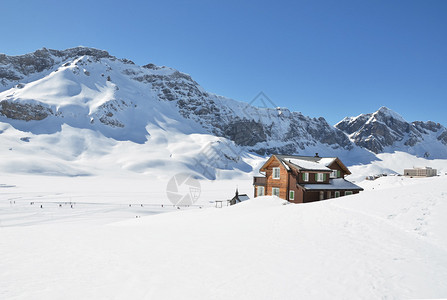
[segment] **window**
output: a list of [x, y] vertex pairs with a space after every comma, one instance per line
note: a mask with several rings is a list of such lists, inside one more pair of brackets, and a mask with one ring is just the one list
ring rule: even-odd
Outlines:
[[289, 191], [289, 200], [294, 200], [294, 191]]
[[316, 181], [319, 182], [323, 182], [325, 179], [325, 174], [323, 173], [316, 173], [315, 176]]
[[278, 167], [274, 168], [273, 169], [273, 179], [280, 179], [280, 168], [276, 168]]
[[264, 186], [258, 186], [257, 189], [257, 196], [264, 196], [265, 194]]
[[351, 195], [354, 193], [351, 191], [345, 191], [345, 195]]
[[303, 173], [302, 175], [303, 181], [308, 182], [309, 180], [309, 173]]
[[279, 188], [273, 187], [272, 190], [272, 195], [280, 197], [279, 196]]
[[330, 173], [330, 178], [341, 178], [341, 171], [339, 170], [332, 170], [331, 175]]
[[335, 191], [335, 198], [341, 197], [340, 196], [340, 191]]

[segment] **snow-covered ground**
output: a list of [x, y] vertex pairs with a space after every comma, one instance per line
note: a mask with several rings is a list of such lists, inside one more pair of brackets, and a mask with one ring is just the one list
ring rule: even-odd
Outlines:
[[437, 170], [438, 174], [447, 174], [447, 159], [427, 159], [414, 156], [404, 152], [397, 151], [393, 153], [383, 153], [377, 154], [377, 159], [368, 164], [354, 165], [348, 166], [352, 174], [347, 179], [358, 182], [364, 180], [366, 176], [372, 176], [382, 174], [404, 174], [404, 169], [408, 169], [422, 167], [431, 167]]
[[148, 174], [125, 174], [73, 177], [10, 174], [0, 176], [0, 299], [220, 299], [366, 299], [447, 298], [447, 176], [419, 179], [390, 176], [360, 183], [366, 190], [358, 195], [302, 205], [283, 205], [285, 201], [272, 197], [257, 198], [234, 206], [216, 209], [211, 201], [229, 199], [237, 186], [240, 192], [252, 193], [251, 180], [247, 178], [201, 182], [201, 194], [196, 206], [178, 209], [172, 207], [165, 194], [167, 180], [152, 180]]

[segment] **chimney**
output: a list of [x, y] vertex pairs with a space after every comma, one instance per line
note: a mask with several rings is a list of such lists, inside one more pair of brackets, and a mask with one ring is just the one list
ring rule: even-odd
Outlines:
[[315, 157], [319, 157], [318, 153], [315, 153]]

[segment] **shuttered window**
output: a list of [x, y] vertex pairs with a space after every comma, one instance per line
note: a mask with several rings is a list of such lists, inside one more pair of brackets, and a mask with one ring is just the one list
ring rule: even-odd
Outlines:
[[340, 178], [341, 176], [341, 171], [339, 170], [332, 170], [332, 173], [330, 174], [330, 178]]
[[302, 176], [303, 181], [308, 182], [309, 180], [309, 173], [303, 173]]
[[315, 180], [318, 182], [323, 182], [326, 178], [326, 174], [322, 173], [316, 173], [315, 176]]
[[289, 191], [289, 200], [294, 200], [294, 191]]

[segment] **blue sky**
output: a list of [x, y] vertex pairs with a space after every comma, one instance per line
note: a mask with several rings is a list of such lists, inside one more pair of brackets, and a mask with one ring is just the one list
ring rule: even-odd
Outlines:
[[6, 1], [0, 0], [1, 8], [0, 25], [2, 29], [0, 51], [9, 55], [19, 55], [41, 48], [63, 49], [81, 45], [103, 49], [120, 58], [128, 58], [139, 64], [153, 63], [172, 67], [189, 74], [208, 91], [242, 101], [250, 102], [261, 90], [277, 105], [314, 117], [324, 116], [331, 125], [346, 117], [375, 111], [381, 106], [386, 106], [401, 114], [406, 120], [432, 120], [447, 125], [447, 1], [441, 0], [416, 1], [408, 0], [383, 1], [343, 0], [273, 1], [85, 1]]

